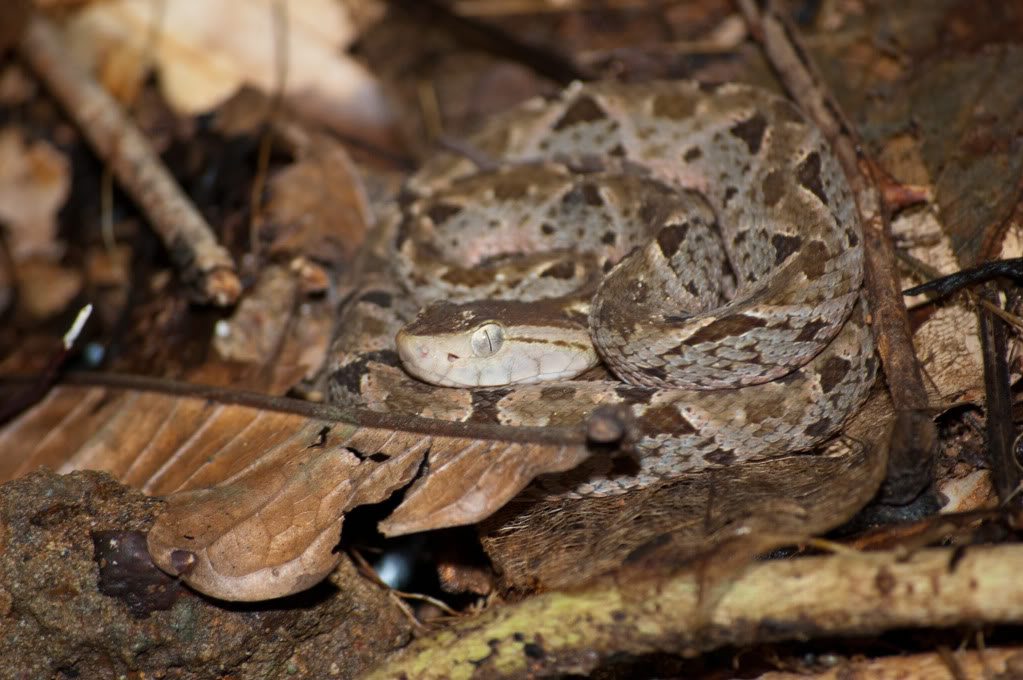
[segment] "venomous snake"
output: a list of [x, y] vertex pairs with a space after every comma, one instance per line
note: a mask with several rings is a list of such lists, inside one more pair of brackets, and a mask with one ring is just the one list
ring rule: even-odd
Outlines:
[[[399, 209], [382, 221], [376, 264], [390, 263], [394, 270], [355, 295], [345, 314], [331, 386], [335, 401], [446, 419], [524, 425], [583, 423], [601, 405], [627, 408], [633, 450], [625, 466], [619, 458], [595, 456], [573, 473], [541, 481], [547, 494], [575, 497], [621, 493], [712, 467], [762, 460], [812, 448], [832, 436], [863, 402], [878, 366], [860, 296], [862, 277], [861, 231], [851, 191], [825, 140], [789, 101], [748, 85], [665, 82], [646, 84], [574, 84], [553, 101], [533, 100], [491, 121], [469, 142], [477, 157], [443, 153], [410, 179]], [[613, 374], [593, 377], [600, 359]], [[423, 306], [414, 320], [394, 335]]]

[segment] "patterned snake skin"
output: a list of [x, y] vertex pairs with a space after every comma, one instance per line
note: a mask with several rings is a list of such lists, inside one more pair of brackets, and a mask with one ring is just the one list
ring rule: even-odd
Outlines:
[[[333, 399], [440, 418], [524, 425], [583, 423], [600, 406], [622, 406], [632, 445], [626, 456], [595, 456], [581, 469], [542, 482], [547, 492], [559, 496], [607, 495], [641, 487], [714, 466], [733, 465], [810, 449], [832, 436], [862, 403], [878, 369], [860, 295], [862, 264], [860, 227], [851, 192], [824, 139], [787, 100], [749, 85], [675, 82], [640, 85], [575, 84], [554, 101], [534, 100], [492, 121], [469, 142], [475, 157], [440, 154], [410, 180], [402, 207], [381, 222], [377, 265], [390, 262], [394, 271], [365, 287], [347, 308], [336, 350]], [[505, 377], [525, 383], [524, 364], [555, 376], [585, 369], [598, 355], [614, 376], [493, 387]], [[465, 356], [517, 349], [532, 353], [527, 361], [497, 369], [449, 367]], [[436, 387], [411, 377], [468, 370], [454, 383], [492, 385], [472, 388]], [[401, 358], [394, 349], [394, 333], [421, 305], [429, 305], [404, 331]], [[417, 355], [434, 364], [416, 368]]]

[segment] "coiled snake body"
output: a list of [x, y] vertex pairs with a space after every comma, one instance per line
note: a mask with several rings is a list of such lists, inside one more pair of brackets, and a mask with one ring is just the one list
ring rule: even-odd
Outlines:
[[[641, 85], [574, 85], [553, 102], [532, 101], [490, 122], [470, 143], [485, 160], [442, 154], [409, 181], [409, 199], [390, 222], [385, 257], [397, 262], [397, 282], [363, 294], [351, 308], [346, 351], [336, 365], [336, 398], [366, 402], [371, 408], [407, 410], [428, 416], [524, 425], [564, 424], [584, 421], [597, 406], [620, 404], [629, 409], [636, 438], [630, 465], [595, 456], [581, 469], [546, 482], [548, 491], [562, 495], [612, 494], [719, 465], [733, 465], [809, 449], [832, 436], [863, 401], [878, 368], [860, 297], [862, 258], [860, 228], [850, 188], [822, 136], [788, 101], [758, 88], [733, 83], [709, 88], [690, 81]], [[598, 355], [615, 375], [607, 379], [530, 383], [535, 378], [570, 378], [594, 363]], [[400, 335], [397, 356], [390, 342], [394, 327], [418, 305], [433, 302]], [[409, 377], [398, 365], [398, 354], [410, 374], [450, 387], [434, 387]]]

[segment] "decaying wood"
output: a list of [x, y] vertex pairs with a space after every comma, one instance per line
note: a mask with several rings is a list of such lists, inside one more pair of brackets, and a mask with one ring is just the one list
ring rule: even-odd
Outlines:
[[503, 678], [589, 672], [609, 654], [670, 652], [694, 654], [724, 646], [824, 636], [874, 634], [894, 628], [966, 625], [978, 622], [1007, 622], [1023, 620], [1023, 582], [1016, 576], [1023, 567], [1023, 546], [1009, 545], [965, 549], [927, 549], [908, 558], [894, 553], [852, 554], [775, 561], [753, 565], [732, 584], [705, 621], [702, 615], [700, 566], [682, 570], [670, 578], [624, 573], [581, 590], [541, 594], [520, 603], [494, 609], [412, 643], [371, 674], [369, 678]]
[[937, 652], [922, 654], [888, 656], [870, 660], [858, 660], [842, 663], [831, 669], [818, 673], [767, 672], [755, 680], [963, 680], [967, 678], [977, 678], [1009, 680], [1023, 676], [1023, 647], [1010, 647], [978, 650], [941, 650]]
[[104, 88], [69, 55], [57, 30], [47, 19], [36, 12], [28, 26], [19, 49], [24, 58], [47, 84], [85, 134], [99, 157], [109, 164], [121, 184], [144, 211], [177, 265], [183, 280], [189, 284], [197, 301], [226, 305], [236, 301], [242, 290], [231, 255], [218, 243], [212, 230], [166, 169], [141, 132]]

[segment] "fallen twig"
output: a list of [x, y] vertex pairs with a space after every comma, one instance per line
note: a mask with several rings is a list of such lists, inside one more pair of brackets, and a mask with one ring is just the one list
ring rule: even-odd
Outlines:
[[[1017, 510], [1023, 500], [1016, 493], [1021, 481], [1021, 471], [1013, 456], [1015, 433], [1013, 410], [1013, 397], [1007, 361], [1007, 326], [988, 310], [981, 308], [979, 312], [980, 336], [984, 367], [985, 401], [987, 416], [987, 438], [988, 458], [999, 499], [1003, 503], [1013, 502]], [[994, 289], [990, 287], [979, 294], [993, 304], [997, 299]]]
[[122, 186], [131, 194], [147, 216], [179, 269], [182, 279], [189, 284], [197, 301], [227, 305], [237, 300], [242, 288], [231, 256], [218, 242], [212, 230], [177, 184], [139, 130], [124, 113], [119, 105], [92, 76], [79, 66], [67, 52], [58, 30], [44, 17], [37, 12], [29, 23], [20, 46], [20, 53], [43, 80], [83, 131], [99, 157], [111, 167]]
[[[926, 411], [928, 403], [927, 393], [912, 342], [912, 336], [901, 290], [888, 217], [873, 162], [867, 155], [855, 129], [846, 119], [799, 42], [777, 1], [772, 0], [761, 15], [752, 0], [740, 0], [739, 5], [751, 27], [751, 31], [760, 41], [768, 58], [800, 107], [816, 124], [834, 149], [850, 183], [861, 218], [864, 238], [866, 294], [871, 312], [873, 335], [882, 361], [895, 411]], [[937, 442], [935, 427], [930, 418], [913, 418], [902, 421], [908, 426], [919, 429], [908, 441]], [[922, 447], [908, 455], [916, 459], [899, 462], [902, 468], [918, 470], [929, 478], [931, 466], [927, 459], [934, 453]], [[918, 484], [916, 491], [929, 480], [920, 479], [908, 485]]]

